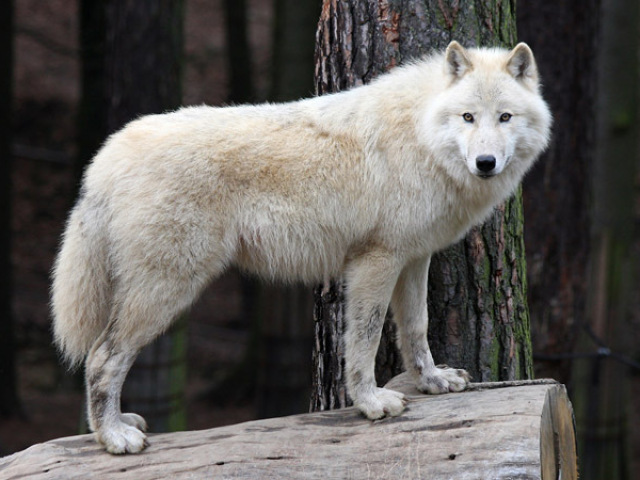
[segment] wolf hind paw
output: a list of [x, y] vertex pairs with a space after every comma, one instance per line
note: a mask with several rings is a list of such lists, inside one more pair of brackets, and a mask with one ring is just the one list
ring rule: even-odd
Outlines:
[[436, 369], [423, 375], [418, 381], [417, 388], [424, 393], [434, 394], [438, 394], [463, 391], [467, 386], [471, 378], [467, 370], [451, 368], [446, 365], [440, 365], [434, 368]]
[[374, 420], [389, 416], [397, 416], [401, 414], [405, 407], [407, 401], [405, 395], [396, 391], [384, 388], [376, 388], [373, 392], [365, 395], [361, 395], [354, 403], [357, 408], [369, 419]]
[[96, 436], [99, 443], [102, 444], [109, 453], [114, 454], [139, 453], [148, 446], [147, 436], [142, 432], [148, 428], [145, 421], [141, 416], [134, 414], [121, 414], [119, 420], [108, 425], [104, 425], [96, 432]]

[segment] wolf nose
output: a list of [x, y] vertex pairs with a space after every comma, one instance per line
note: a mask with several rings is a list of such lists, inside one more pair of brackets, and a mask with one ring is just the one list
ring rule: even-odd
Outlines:
[[479, 171], [484, 173], [488, 173], [495, 169], [496, 163], [496, 158], [492, 155], [479, 155], [476, 159], [476, 165]]

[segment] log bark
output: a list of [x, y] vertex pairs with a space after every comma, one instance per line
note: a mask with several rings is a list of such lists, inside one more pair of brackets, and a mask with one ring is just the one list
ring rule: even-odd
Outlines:
[[141, 455], [113, 456], [106, 453], [87, 435], [59, 439], [40, 444], [0, 460], [0, 478], [60, 479], [111, 478], [141, 480], [155, 478], [325, 479], [329, 478], [370, 479], [404, 478], [409, 479], [485, 479], [508, 478], [539, 479], [577, 479], [572, 409], [564, 387], [552, 381], [508, 383], [476, 384], [467, 392], [437, 396], [411, 395], [413, 386], [401, 376], [393, 380], [393, 386], [411, 394], [407, 412], [401, 416], [376, 422], [367, 421], [353, 408], [256, 421], [209, 430], [150, 435], [151, 446]]

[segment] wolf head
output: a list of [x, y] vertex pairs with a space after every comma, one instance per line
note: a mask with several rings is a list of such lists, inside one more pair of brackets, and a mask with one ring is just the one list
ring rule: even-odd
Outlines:
[[447, 157], [453, 164], [449, 166], [459, 175], [464, 175], [463, 164], [473, 176], [488, 179], [499, 175], [507, 168], [522, 176], [549, 143], [551, 117], [548, 107], [540, 95], [538, 73], [533, 54], [526, 44], [520, 43], [511, 51], [500, 49], [465, 49], [455, 41], [448, 46], [444, 55], [444, 89], [427, 111], [423, 131], [432, 150]]

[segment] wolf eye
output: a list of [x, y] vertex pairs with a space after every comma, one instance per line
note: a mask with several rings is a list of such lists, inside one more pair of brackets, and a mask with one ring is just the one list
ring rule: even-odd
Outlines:
[[472, 123], [473, 123], [474, 119], [473, 115], [470, 113], [467, 112], [462, 115], [462, 116], [465, 121], [465, 122]]
[[502, 113], [500, 116], [500, 122], [505, 123], [503, 122], [507, 122], [512, 118], [512, 114], [508, 113]]

